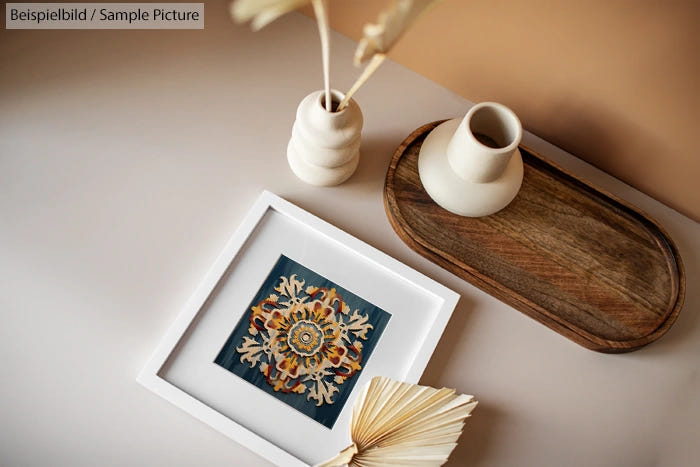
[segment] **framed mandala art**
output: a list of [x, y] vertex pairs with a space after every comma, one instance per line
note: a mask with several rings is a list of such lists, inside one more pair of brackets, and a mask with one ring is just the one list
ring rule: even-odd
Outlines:
[[389, 320], [390, 314], [290, 259], [282, 255], [273, 268], [216, 359], [216, 363], [331, 429]]
[[333, 456], [348, 445], [352, 404], [359, 391], [374, 375], [417, 383], [458, 300], [457, 294], [373, 248], [269, 192], [263, 192], [137, 377], [139, 382], [162, 397], [278, 465], [312, 465]]

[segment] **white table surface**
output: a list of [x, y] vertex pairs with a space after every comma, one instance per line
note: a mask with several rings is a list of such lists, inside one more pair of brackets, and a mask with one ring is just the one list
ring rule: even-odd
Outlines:
[[[700, 458], [700, 266], [700, 228], [697, 223], [528, 133], [523, 141], [553, 161], [647, 211], [666, 228], [679, 247], [688, 274], [686, 303], [675, 325], [661, 340], [630, 354], [604, 355], [582, 348], [416, 254], [403, 243], [388, 224], [382, 201], [383, 178], [395, 147], [416, 127], [434, 120], [463, 115], [472, 103], [392, 62], [387, 62], [357, 96], [365, 118], [361, 165], [351, 180], [336, 188], [315, 188], [298, 181], [287, 167], [285, 153], [296, 106], [305, 94], [321, 87], [320, 48], [313, 21], [294, 13], [256, 34], [230, 23], [223, 2], [207, 3], [205, 31], [1, 31], [0, 35], [0, 390], [0, 466], [267, 465], [263, 459], [140, 386], [134, 378], [258, 194], [267, 188], [457, 291], [463, 297], [421, 381], [427, 385], [455, 387], [480, 401], [452, 458], [451, 465], [506, 466], [691, 466]], [[344, 91], [359, 72], [350, 65], [355, 43], [334, 33], [332, 69], [334, 85]]]

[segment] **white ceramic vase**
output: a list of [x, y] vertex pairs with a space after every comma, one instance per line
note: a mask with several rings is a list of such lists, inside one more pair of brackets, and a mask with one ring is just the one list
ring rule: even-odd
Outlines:
[[[341, 111], [328, 112], [325, 108], [325, 92], [317, 91], [305, 97], [298, 106], [296, 116], [287, 150], [287, 158], [292, 171], [304, 182], [320, 186], [330, 186], [342, 183], [354, 173], [359, 163], [359, 152], [363, 122], [361, 110], [355, 101], [351, 99], [348, 105]], [[345, 96], [338, 91], [332, 90], [333, 109]]]
[[426, 191], [437, 204], [451, 212], [462, 216], [477, 217], [490, 215], [506, 207], [516, 196], [521, 186], [523, 177], [523, 163], [518, 147], [522, 137], [522, 126], [516, 115], [502, 104], [487, 102], [478, 104], [471, 108], [463, 119], [455, 119], [444, 122], [431, 131], [421, 146], [418, 163], [420, 179]]

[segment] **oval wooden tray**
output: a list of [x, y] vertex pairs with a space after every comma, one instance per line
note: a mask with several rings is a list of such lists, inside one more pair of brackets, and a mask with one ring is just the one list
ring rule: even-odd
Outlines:
[[427, 133], [441, 122], [433, 122], [414, 131], [396, 150], [387, 173], [384, 192], [385, 209], [392, 226], [404, 242], [420, 254], [584, 347], [601, 352], [624, 352], [634, 350], [657, 339], [669, 329], [679, 314], [684, 299], [685, 279], [681, 258], [672, 240], [654, 220], [627, 203], [598, 189], [524, 147], [520, 146], [525, 172], [523, 184], [515, 200], [501, 212], [481, 218], [468, 218], [455, 215], [437, 206], [423, 189], [417, 170], [418, 151]]

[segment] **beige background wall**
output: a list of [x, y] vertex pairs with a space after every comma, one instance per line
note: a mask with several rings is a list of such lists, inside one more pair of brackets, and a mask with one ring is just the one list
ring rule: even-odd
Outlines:
[[[568, 0], [444, 0], [408, 32], [390, 55], [396, 61], [473, 101], [495, 100], [510, 106], [520, 117], [526, 129], [588, 161], [696, 220], [700, 220], [700, 155], [696, 144], [700, 133], [700, 1]], [[373, 19], [387, 2], [375, 0], [331, 1], [331, 22], [334, 29], [355, 39], [359, 38], [363, 24]]]

